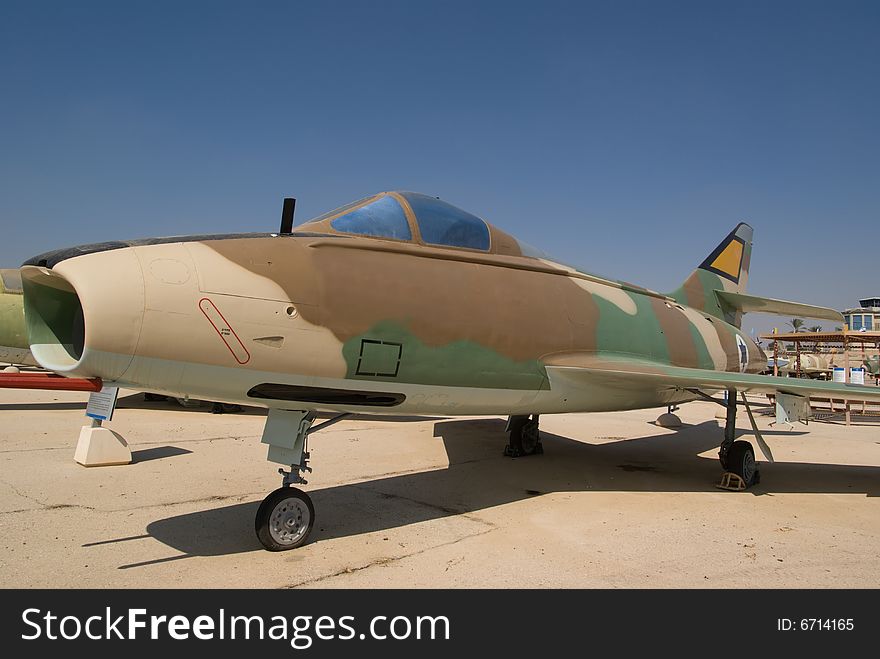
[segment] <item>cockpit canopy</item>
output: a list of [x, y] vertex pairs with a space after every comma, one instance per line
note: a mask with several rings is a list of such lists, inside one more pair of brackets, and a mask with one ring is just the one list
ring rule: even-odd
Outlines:
[[429, 246], [454, 248], [517, 256], [539, 256], [537, 252], [480, 218], [436, 197], [414, 192], [384, 192], [347, 205], [313, 219], [297, 228], [303, 230], [357, 235], [389, 240], [412, 242]]

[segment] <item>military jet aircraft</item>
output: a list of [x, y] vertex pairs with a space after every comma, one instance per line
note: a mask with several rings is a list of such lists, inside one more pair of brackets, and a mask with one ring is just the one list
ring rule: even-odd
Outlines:
[[24, 317], [21, 276], [18, 269], [0, 269], [0, 363], [36, 365], [29, 349]]
[[[258, 537], [267, 550], [288, 550], [304, 543], [316, 519], [310, 496], [295, 487], [309, 470], [307, 436], [351, 413], [508, 416], [509, 456], [540, 453], [539, 414], [668, 407], [726, 391], [727, 421], [719, 455], [723, 468], [751, 486], [759, 475], [751, 443], [734, 439], [738, 393], [749, 412], [746, 391], [880, 400], [880, 389], [763, 376], [768, 357], [740, 328], [743, 312], [757, 311], [840, 320], [834, 310], [746, 295], [753, 229], [740, 223], [675, 291], [665, 294], [587, 273], [554, 260], [480, 218], [435, 197], [411, 192], [385, 192], [351, 203], [292, 229], [293, 200], [285, 200], [280, 233], [207, 235], [110, 242], [53, 251], [28, 260], [22, 268], [28, 335], [32, 352], [42, 366], [55, 372], [145, 390], [270, 408], [262, 441], [268, 444], [268, 460], [287, 465], [280, 488], [264, 499], [254, 520]], [[317, 413], [335, 413], [328, 421], [315, 425]]]

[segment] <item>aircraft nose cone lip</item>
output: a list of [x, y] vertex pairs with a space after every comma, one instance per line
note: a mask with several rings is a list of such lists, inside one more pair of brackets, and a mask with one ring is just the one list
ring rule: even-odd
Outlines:
[[25, 261], [21, 266], [34, 266], [52, 269], [62, 262], [73, 258], [101, 252], [126, 248], [129, 244], [119, 241], [105, 241], [107, 242], [96, 243], [63, 248], [43, 253], [32, 257]]

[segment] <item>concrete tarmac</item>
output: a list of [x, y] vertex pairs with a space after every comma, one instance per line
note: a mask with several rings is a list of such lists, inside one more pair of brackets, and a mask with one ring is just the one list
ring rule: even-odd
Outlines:
[[[185, 409], [173, 402], [143, 402], [143, 395], [124, 391], [110, 427], [128, 439], [136, 462], [125, 466], [83, 468], [72, 457], [84, 415], [85, 393], [0, 390], [0, 584], [4, 587], [352, 587], [375, 588], [398, 587], [731, 587], [880, 587], [880, 425], [866, 422], [849, 428], [828, 422], [797, 426], [794, 431], [768, 428], [772, 417], [757, 417], [778, 462], [762, 465], [762, 482], [747, 493], [716, 490], [721, 471], [715, 455], [722, 436], [712, 403], [690, 403], [678, 412], [685, 424], [680, 430], [663, 429], [652, 423], [662, 410], [541, 417], [545, 455], [517, 459], [503, 458], [504, 420], [499, 418], [398, 418], [387, 421], [353, 417], [311, 437], [313, 471], [306, 486], [317, 508], [317, 522], [308, 545], [282, 554], [264, 551], [255, 537], [252, 520], [261, 499], [280, 485], [277, 466], [265, 461], [266, 446], [259, 443], [265, 411], [251, 408], [240, 414], [212, 415], [208, 409]], [[740, 429], [748, 428], [747, 417], [740, 415]]]

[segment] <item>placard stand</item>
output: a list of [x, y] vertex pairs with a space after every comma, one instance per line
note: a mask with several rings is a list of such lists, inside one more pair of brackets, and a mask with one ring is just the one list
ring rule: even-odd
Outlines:
[[132, 462], [131, 450], [124, 438], [113, 430], [103, 427], [103, 421], [112, 419], [118, 394], [118, 387], [104, 387], [101, 391], [90, 394], [86, 415], [92, 419], [91, 425], [82, 427], [74, 456], [76, 462], [86, 467], [97, 466], [124, 465]]
[[86, 467], [99, 466], [121, 465], [131, 463], [132, 459], [130, 448], [124, 438], [114, 431], [102, 426], [100, 420], [93, 420], [92, 425], [82, 427], [74, 456], [76, 462]]

